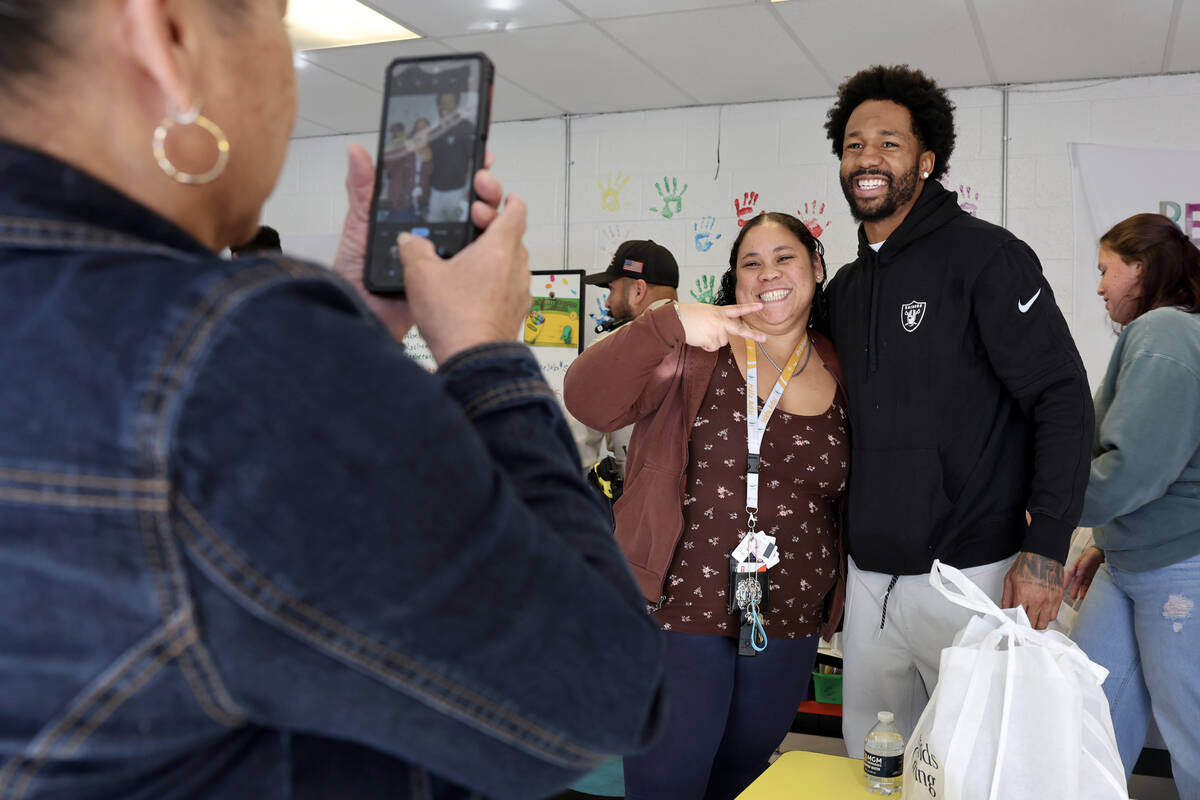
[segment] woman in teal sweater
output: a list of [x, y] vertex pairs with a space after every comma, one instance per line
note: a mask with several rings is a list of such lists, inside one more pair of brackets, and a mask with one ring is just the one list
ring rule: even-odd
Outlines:
[[1110, 671], [1103, 686], [1110, 704], [1120, 752], [1128, 776], [1142, 748], [1152, 715], [1170, 752], [1174, 776], [1181, 798], [1200, 798], [1200, 668], [1200, 617], [1194, 604], [1200, 597], [1200, 250], [1172, 221], [1159, 214], [1138, 214], [1117, 224], [1101, 238], [1098, 258], [1101, 278], [1098, 290], [1113, 321], [1123, 327], [1104, 378], [1095, 395], [1097, 429], [1081, 525], [1094, 526], [1096, 546], [1087, 549], [1066, 574], [1069, 596], [1086, 595], [1073, 636], [1091, 658]]

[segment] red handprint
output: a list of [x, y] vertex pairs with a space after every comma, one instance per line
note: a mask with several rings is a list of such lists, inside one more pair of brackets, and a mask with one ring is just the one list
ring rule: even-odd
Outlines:
[[734, 197], [734, 204], [739, 228], [745, 226], [749, 220], [755, 213], [754, 205], [758, 202], [759, 196], [756, 192], [744, 192], [742, 204]]
[[958, 192], [960, 200], [959, 204], [961, 209], [965, 211], [973, 217], [977, 216], [979, 196], [978, 191], [975, 191], [972, 198], [972, 187], [968, 186], [959, 185]]
[[831, 220], [826, 219], [822, 222], [820, 219], [825, 213], [825, 203], [814, 200], [810, 203], [806, 202], [803, 207], [803, 209], [796, 212], [798, 217], [802, 220], [814, 237], [819, 238], [825, 230], [831, 224]]

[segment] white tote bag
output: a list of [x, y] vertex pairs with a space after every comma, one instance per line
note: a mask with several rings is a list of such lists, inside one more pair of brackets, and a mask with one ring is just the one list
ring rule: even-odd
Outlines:
[[977, 613], [941, 654], [939, 680], [905, 750], [904, 800], [1127, 800], [1128, 794], [1107, 702], [1101, 687], [1108, 671], [1090, 661], [1078, 646], [1058, 632], [1033, 630], [1022, 608], [1003, 610], [958, 570], [935, 560], [929, 582], [950, 601]]

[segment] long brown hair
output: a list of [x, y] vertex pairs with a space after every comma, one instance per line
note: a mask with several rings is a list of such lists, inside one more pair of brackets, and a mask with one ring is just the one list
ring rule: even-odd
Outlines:
[[1179, 306], [1192, 313], [1200, 313], [1200, 249], [1165, 215], [1143, 212], [1119, 222], [1101, 237], [1100, 244], [1113, 252], [1127, 263], [1141, 262], [1143, 266], [1140, 285], [1141, 295], [1136, 299], [1134, 319], [1152, 309], [1163, 306]]

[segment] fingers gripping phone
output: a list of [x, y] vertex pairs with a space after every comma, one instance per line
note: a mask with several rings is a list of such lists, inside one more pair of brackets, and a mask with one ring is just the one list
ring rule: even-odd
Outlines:
[[474, 175], [483, 165], [490, 112], [494, 74], [493, 65], [485, 55], [478, 53], [395, 59], [386, 72], [383, 110], [363, 283], [373, 294], [404, 295], [404, 272], [395, 241], [404, 231], [430, 239], [441, 257], [453, 256], [475, 238], [476, 230], [470, 218]]

